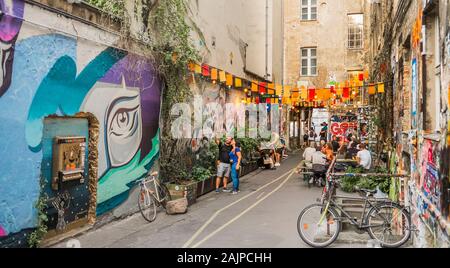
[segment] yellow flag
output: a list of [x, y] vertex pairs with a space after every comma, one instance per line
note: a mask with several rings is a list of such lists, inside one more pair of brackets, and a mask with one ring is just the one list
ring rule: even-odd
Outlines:
[[195, 71], [195, 64], [193, 63], [189, 63], [188, 65], [189, 71]]
[[195, 73], [200, 74], [202, 70], [200, 65], [196, 64], [195, 65]]
[[376, 94], [376, 90], [374, 85], [370, 85], [368, 91], [369, 95], [375, 95]]
[[226, 85], [228, 86], [232, 86], [233, 84], [233, 75], [229, 74], [227, 74], [226, 77]]
[[378, 93], [385, 93], [385, 87], [384, 83], [380, 84], [378, 86]]
[[276, 85], [276, 95], [281, 96], [282, 96], [283, 92], [283, 88], [282, 85]]
[[256, 81], [252, 81], [251, 90], [253, 92], [258, 92], [258, 85]]
[[226, 80], [226, 73], [224, 71], [220, 71], [219, 74], [220, 82], [225, 82]]
[[330, 100], [331, 96], [331, 91], [328, 89], [324, 89], [323, 93], [322, 98], [323, 101], [327, 101]]
[[284, 88], [284, 92], [283, 96], [286, 97], [290, 97], [291, 95], [291, 86], [285, 86]]
[[213, 80], [217, 80], [218, 76], [218, 70], [214, 68], [212, 68], [211, 71], [211, 79]]
[[240, 78], [236, 78], [235, 81], [235, 87], [238, 88], [242, 87], [242, 80]]
[[308, 97], [308, 91], [306, 87], [302, 86], [300, 90], [300, 96], [303, 101], [305, 101]]

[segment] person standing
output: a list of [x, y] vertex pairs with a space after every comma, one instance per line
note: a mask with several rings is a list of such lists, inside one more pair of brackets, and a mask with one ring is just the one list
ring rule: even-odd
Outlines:
[[216, 193], [220, 193], [220, 185], [223, 177], [223, 192], [231, 192], [231, 191], [227, 189], [228, 182], [229, 176], [230, 178], [231, 168], [230, 153], [232, 149], [232, 144], [231, 146], [232, 139], [231, 137], [227, 137], [224, 145], [219, 139], [216, 139], [216, 142], [219, 147], [219, 156], [217, 170], [216, 189]]
[[367, 171], [371, 169], [372, 161], [372, 157], [370, 151], [367, 150], [365, 144], [360, 144], [359, 146], [360, 150], [357, 154], [356, 158], [359, 166], [363, 168]]
[[239, 180], [239, 172], [241, 164], [242, 159], [242, 155], [240, 145], [237, 141], [233, 139], [231, 143], [232, 149], [230, 152], [231, 168], [231, 176], [233, 184], [233, 190], [232, 194], [238, 194], [239, 192], [239, 187], [240, 183]]
[[271, 136], [271, 140], [268, 145], [271, 149], [272, 147], [274, 152], [275, 158], [275, 167], [277, 167], [281, 166], [280, 161], [281, 163], [281, 155], [283, 147], [283, 145], [280, 140], [280, 136], [274, 131]]
[[312, 143], [310, 142], [315, 142], [317, 137], [317, 135], [314, 128], [312, 127], [311, 126], [309, 133], [309, 142]]
[[321, 141], [325, 141], [325, 143], [326, 143], [328, 139], [327, 140], [328, 132], [328, 124], [325, 122], [321, 124], [322, 128], [320, 134], [320, 139]]
[[333, 151], [336, 152], [339, 150], [340, 146], [339, 141], [337, 136], [333, 135], [332, 139], [332, 143]]
[[304, 149], [308, 147], [309, 139], [309, 132], [307, 128], [305, 128], [304, 131], [303, 140], [302, 149]]

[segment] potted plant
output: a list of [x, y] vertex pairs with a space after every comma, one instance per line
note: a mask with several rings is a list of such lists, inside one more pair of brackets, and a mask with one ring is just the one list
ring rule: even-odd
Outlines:
[[214, 180], [213, 173], [211, 169], [212, 168], [207, 168], [199, 166], [197, 166], [193, 168], [192, 177], [198, 182], [197, 191], [197, 197], [199, 197], [208, 193], [214, 190]]
[[210, 141], [201, 148], [196, 156], [195, 166], [193, 167], [191, 177], [197, 181], [198, 181], [198, 192], [197, 196], [201, 196], [207, 194], [215, 189], [215, 179], [214, 175], [216, 170], [216, 162], [218, 154], [218, 145], [214, 141]]
[[183, 199], [186, 191], [186, 197], [187, 197], [189, 206], [196, 202], [197, 192], [197, 182], [191, 179], [191, 175], [187, 172], [189, 169], [184, 161], [180, 161], [177, 159], [169, 162], [160, 165], [163, 171], [164, 169], [164, 177], [167, 178], [168, 183], [166, 184], [171, 196], [172, 200]]

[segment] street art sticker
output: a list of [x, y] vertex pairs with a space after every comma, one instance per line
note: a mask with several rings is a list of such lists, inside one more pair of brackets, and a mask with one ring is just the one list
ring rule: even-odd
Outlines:
[[[0, 97], [0, 107], [3, 111], [0, 115], [1, 126], [0, 131], [0, 154], [9, 156], [0, 158], [0, 166], [4, 167], [0, 176], [0, 180], [5, 187], [0, 187], [0, 226], [6, 235], [17, 233], [25, 229], [34, 228], [37, 223], [37, 212], [34, 206], [40, 192], [39, 180], [41, 171], [42, 153], [43, 119], [49, 115], [72, 116], [80, 112], [91, 112], [100, 122], [100, 137], [98, 147], [98, 171], [97, 214], [102, 214], [115, 208], [128, 198], [129, 191], [135, 181], [148, 173], [159, 154], [159, 121], [161, 86], [152, 64], [145, 58], [119, 50], [107, 47], [91, 59], [83, 59], [87, 64], [78, 64], [81, 56], [86, 57], [79, 49], [76, 39], [57, 34], [42, 34], [20, 39], [15, 43], [14, 58], [11, 71], [11, 83]], [[77, 66], [86, 66], [81, 70], [77, 70]]]
[[356, 122], [344, 122], [340, 123], [338, 122], [334, 122], [331, 124], [331, 128], [330, 128], [332, 135], [340, 136], [344, 136], [346, 135], [348, 130], [357, 130], [358, 128], [358, 123]]
[[418, 80], [417, 59], [412, 60], [412, 88], [411, 92], [412, 96], [411, 110], [412, 120], [412, 126], [414, 130], [417, 126], [417, 119], [418, 99]]
[[441, 208], [440, 204], [441, 190], [438, 172], [433, 164], [427, 164], [427, 169], [424, 180], [423, 189], [425, 196], [429, 198], [436, 207]]

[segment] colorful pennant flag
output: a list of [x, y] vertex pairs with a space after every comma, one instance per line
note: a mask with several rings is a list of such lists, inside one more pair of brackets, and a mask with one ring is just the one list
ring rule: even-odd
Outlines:
[[232, 85], [233, 87], [233, 75], [229, 74], [227, 74], [226, 77], [226, 85], [231, 87]]
[[376, 90], [374, 85], [369, 85], [368, 91], [369, 95], [375, 95], [376, 94]]
[[218, 78], [218, 70], [216, 68], [212, 68], [211, 71], [211, 79], [213, 80], [217, 80]]
[[385, 87], [384, 83], [380, 84], [378, 86], [378, 93], [385, 93]]
[[260, 82], [259, 85], [259, 90], [260, 94], [266, 94], [267, 90], [266, 91], [267, 83], [263, 82]]
[[281, 96], [283, 95], [283, 86], [281, 85], [276, 85], [276, 95]]
[[242, 80], [239, 78], [235, 78], [235, 87], [237, 88], [241, 88], [242, 86]]
[[219, 74], [220, 82], [226, 82], [226, 73], [224, 71], [220, 71]]
[[310, 88], [309, 90], [308, 88], [308, 99], [309, 101], [313, 101], [315, 99], [316, 95], [316, 90], [314, 88]]
[[285, 85], [284, 90], [283, 96], [286, 97], [290, 97], [291, 95], [291, 86], [286, 86]]
[[252, 81], [251, 90], [253, 92], [258, 92], [258, 85], [256, 81]]
[[209, 77], [210, 75], [210, 67], [208, 65], [204, 64], [202, 66], [202, 75], [206, 77]]
[[198, 74], [202, 73], [202, 69], [200, 65], [196, 64], [195, 65], [195, 73]]

